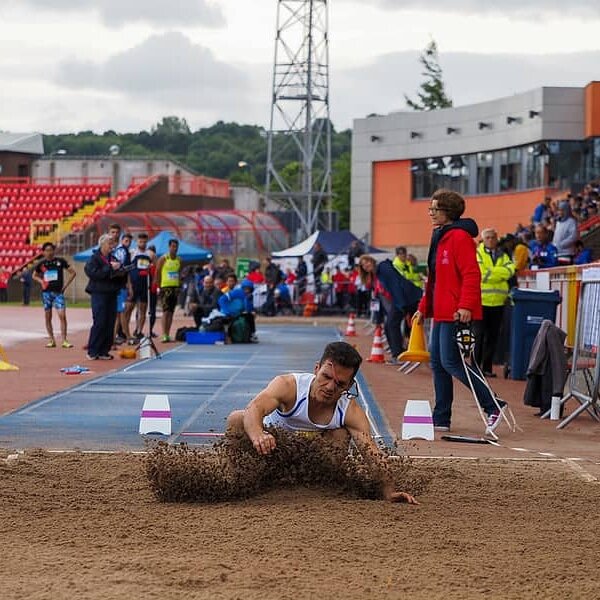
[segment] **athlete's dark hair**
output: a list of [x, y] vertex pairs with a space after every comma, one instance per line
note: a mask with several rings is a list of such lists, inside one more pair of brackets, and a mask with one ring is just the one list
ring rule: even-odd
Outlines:
[[56, 245], [51, 242], [45, 242], [42, 247], [42, 251], [45, 251], [46, 248], [51, 247], [52, 249], [56, 249]]
[[353, 369], [353, 376], [355, 376], [359, 369], [362, 362], [362, 358], [355, 348], [351, 345], [345, 342], [332, 342], [326, 346], [319, 362], [322, 364], [328, 360], [343, 367]]

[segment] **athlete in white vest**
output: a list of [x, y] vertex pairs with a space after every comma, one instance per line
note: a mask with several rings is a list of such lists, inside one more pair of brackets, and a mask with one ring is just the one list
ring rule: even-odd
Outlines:
[[[365, 455], [381, 461], [385, 458], [372, 438], [369, 422], [365, 413], [349, 392], [355, 383], [354, 379], [362, 361], [358, 352], [347, 342], [335, 342], [327, 345], [320, 360], [315, 367], [314, 373], [292, 373], [275, 377], [249, 404], [245, 410], [238, 410], [231, 413], [227, 422], [229, 430], [245, 432], [258, 453], [267, 455], [275, 449], [276, 441], [273, 435], [265, 430], [265, 426], [272, 426], [299, 432], [319, 432], [343, 443], [348, 443], [351, 436], [358, 448], [364, 450]], [[385, 490], [385, 498], [393, 502], [417, 503], [413, 496], [403, 492], [395, 492], [391, 481]]]

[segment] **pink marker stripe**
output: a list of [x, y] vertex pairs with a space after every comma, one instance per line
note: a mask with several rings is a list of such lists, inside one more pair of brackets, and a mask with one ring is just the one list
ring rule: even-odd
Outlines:
[[221, 437], [225, 435], [224, 433], [208, 432], [183, 432], [179, 435], [184, 436], [209, 437]]
[[141, 418], [171, 418], [171, 411], [151, 410], [143, 410], [141, 414]]
[[412, 424], [429, 424], [433, 423], [432, 417], [424, 416], [407, 416], [403, 418], [403, 423]]

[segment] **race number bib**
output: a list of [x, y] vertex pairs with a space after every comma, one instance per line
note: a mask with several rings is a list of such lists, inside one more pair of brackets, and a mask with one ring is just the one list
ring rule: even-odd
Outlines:
[[147, 270], [149, 268], [150, 264], [150, 260], [144, 257], [141, 257], [137, 259], [137, 269], [141, 271], [143, 270]]
[[48, 283], [56, 281], [58, 281], [58, 271], [56, 270], [49, 270], [44, 272], [44, 276], [43, 277], [44, 281]]
[[179, 272], [177, 271], [168, 271], [166, 275], [167, 275], [167, 280], [170, 281], [178, 281], [179, 279]]
[[380, 304], [379, 300], [375, 299], [376, 300], [371, 300], [370, 305], [370, 312], [379, 312], [380, 308]]

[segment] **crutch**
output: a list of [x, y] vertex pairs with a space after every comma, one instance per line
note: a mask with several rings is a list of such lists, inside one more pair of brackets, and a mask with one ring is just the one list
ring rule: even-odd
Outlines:
[[[491, 437], [495, 440], [499, 439], [495, 432], [488, 427], [487, 419], [479, 402], [474, 387], [473, 381], [475, 379], [482, 383], [487, 389], [493, 399], [495, 405], [499, 412], [499, 418], [504, 419], [510, 430], [515, 431], [517, 427], [516, 421], [512, 412], [507, 403], [501, 405], [499, 401], [501, 400], [492, 389], [473, 356], [475, 344], [475, 338], [470, 323], [463, 323], [456, 321], [455, 338], [465, 373], [477, 408], [485, 428], [485, 435]], [[505, 413], [505, 409], [510, 417], [510, 421]]]

